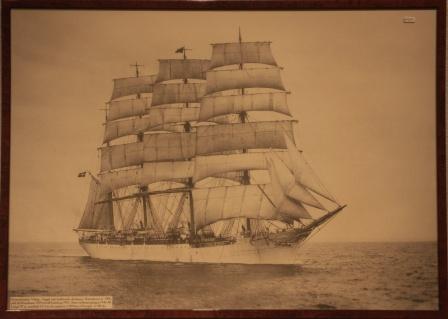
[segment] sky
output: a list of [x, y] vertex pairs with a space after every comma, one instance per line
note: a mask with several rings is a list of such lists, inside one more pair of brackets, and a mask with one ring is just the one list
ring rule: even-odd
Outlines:
[[[288, 101], [292, 114], [299, 121], [296, 131], [296, 139], [314, 170], [340, 202], [349, 206], [314, 237], [312, 241], [415, 241], [436, 239], [435, 76], [435, 11], [378, 11], [234, 12], [188, 12], [12, 10], [12, 83], [10, 241], [77, 241], [76, 234], [72, 231], [78, 224], [84, 208], [88, 190], [88, 179], [77, 178], [78, 173], [85, 170], [98, 171], [99, 163], [97, 148], [101, 145], [104, 116], [104, 103], [110, 98], [113, 78], [132, 76], [134, 71], [129, 65], [137, 61], [144, 65], [140, 73], [153, 74], [157, 72], [159, 58], [178, 58], [174, 51], [179, 47], [188, 46], [190, 58], [211, 58], [211, 43], [237, 41], [240, 26], [244, 41], [272, 41], [272, 50], [278, 64], [283, 67], [282, 80], [289, 92]], [[415, 24], [403, 24], [403, 16], [416, 16]]]

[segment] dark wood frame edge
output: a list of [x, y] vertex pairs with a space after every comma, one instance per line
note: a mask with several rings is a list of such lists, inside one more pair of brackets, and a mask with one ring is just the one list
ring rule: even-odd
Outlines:
[[[219, 0], [213, 1], [155, 0], [66, 0], [62, 1], [52, 0], [2, 0], [2, 98], [1, 191], [0, 234], [0, 318], [78, 318], [82, 317], [91, 318], [272, 318], [398, 318], [408, 318], [437, 319], [448, 318], [447, 305], [447, 251], [446, 152], [445, 89], [446, 12], [446, 2], [442, 0], [298, 0], [269, 0], [247, 1]], [[439, 311], [392, 311], [370, 310], [218, 310], [211, 311], [175, 310], [98, 310], [74, 311], [70, 310], [56, 311], [24, 311], [16, 312], [6, 311], [7, 303], [7, 288], [9, 205], [10, 163], [11, 67], [10, 63], [11, 53], [11, 9], [86, 9], [109, 10], [280, 10], [381, 10], [404, 9], [425, 9], [437, 11], [436, 83], [437, 168], [438, 224]]]

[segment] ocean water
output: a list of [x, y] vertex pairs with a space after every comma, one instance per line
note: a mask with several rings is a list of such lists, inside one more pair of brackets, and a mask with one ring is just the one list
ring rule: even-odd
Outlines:
[[435, 310], [438, 306], [437, 269], [437, 244], [432, 242], [411, 243], [307, 243], [301, 250], [301, 266], [183, 264], [179, 263], [155, 263], [139, 261], [114, 261], [96, 260], [87, 256], [77, 244], [11, 244], [9, 267], [9, 296], [113, 296], [114, 308], [119, 309], [365, 309], [404, 310]]

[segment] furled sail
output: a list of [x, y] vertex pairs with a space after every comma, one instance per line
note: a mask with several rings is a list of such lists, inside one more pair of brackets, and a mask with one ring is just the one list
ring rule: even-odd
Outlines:
[[277, 66], [276, 62], [272, 54], [270, 46], [270, 42], [238, 42], [234, 43], [224, 43], [212, 44], [212, 56], [210, 64], [210, 69], [223, 66], [245, 63], [256, 63]]
[[[224, 173], [229, 172], [245, 170], [267, 170], [266, 156], [270, 156], [263, 152], [252, 152], [250, 153], [244, 153], [220, 155], [213, 155], [199, 156], [195, 157], [196, 165], [193, 178], [194, 183], [207, 177], [213, 176]], [[289, 157], [287, 152], [283, 150], [273, 151], [283, 160], [289, 162]]]
[[99, 175], [99, 179], [101, 183], [102, 187], [110, 191], [129, 186], [138, 185], [142, 186], [161, 181], [168, 181], [173, 180], [186, 179], [193, 176], [194, 166], [194, 161], [171, 161], [169, 162], [164, 162], [144, 163], [142, 168], [138, 168], [104, 173]]
[[103, 147], [100, 149], [101, 153], [101, 166], [100, 170], [103, 171], [130, 166], [138, 165], [143, 162], [143, 142], [137, 142], [135, 143], [130, 143]]
[[197, 145], [196, 154], [201, 155], [226, 151], [242, 149], [274, 148], [285, 149], [286, 146], [283, 134], [293, 137], [292, 125], [292, 121], [268, 121], [264, 122], [252, 122], [231, 124], [200, 126], [197, 127]]
[[[288, 201], [288, 205], [284, 205], [286, 209], [279, 209], [274, 206], [269, 198], [272, 194], [272, 188], [270, 184], [265, 185], [244, 185], [228, 186], [199, 189], [194, 189], [193, 194], [195, 213], [195, 222], [198, 229], [220, 220], [239, 217], [244, 217], [258, 219], [283, 220], [282, 215], [298, 220], [302, 218], [309, 218], [309, 215], [303, 213], [299, 205], [292, 201]], [[294, 206], [296, 210], [292, 209]]]
[[205, 79], [206, 77], [205, 73], [209, 68], [210, 61], [203, 59], [163, 59], [159, 61], [159, 70], [156, 81], [157, 83], [164, 81], [180, 79]]
[[133, 77], [114, 79], [114, 86], [112, 95], [111, 100], [125, 96], [134, 94], [147, 93], [152, 93], [153, 89], [153, 85], [157, 75], [147, 75], [145, 76]]
[[205, 83], [170, 83], [166, 84], [159, 84], [155, 85], [152, 98], [152, 106], [180, 103], [198, 103], [203, 95], [205, 94]]
[[196, 134], [194, 133], [182, 132], [184, 133], [172, 133], [150, 134], [144, 135], [144, 161], [158, 161], [181, 160], [186, 160], [195, 156], [196, 142]]
[[201, 101], [201, 108], [199, 116], [199, 121], [205, 121], [217, 116], [250, 111], [272, 111], [287, 115], [291, 115], [287, 105], [286, 92], [271, 92], [269, 93], [262, 93], [239, 95], [215, 96], [206, 96]]
[[335, 203], [338, 204], [336, 200], [328, 191], [317, 178], [312, 171], [310, 167], [306, 162], [302, 154], [296, 147], [293, 142], [289, 137], [285, 135], [285, 142], [287, 147], [291, 165], [292, 163], [291, 169], [297, 182], [303, 185], [310, 190]]
[[280, 69], [276, 68], [256, 68], [252, 69], [239, 69], [212, 71], [208, 71], [206, 74], [207, 81], [206, 94], [210, 94], [226, 90], [248, 88], [267, 88], [281, 90], [285, 91], [280, 74]]
[[100, 185], [99, 183], [92, 179], [90, 184], [89, 193], [85, 209], [78, 228], [81, 229], [91, 229], [106, 230], [110, 230], [114, 229], [113, 214], [108, 203], [96, 204], [96, 202], [100, 201], [107, 200], [108, 195]]
[[139, 99], [131, 99], [112, 101], [109, 103], [109, 107], [107, 116], [107, 120], [109, 121], [135, 116], [140, 116], [146, 114], [146, 109], [150, 107], [151, 103], [151, 99], [147, 97], [143, 97]]
[[134, 118], [108, 122], [105, 125], [105, 134], [103, 139], [103, 143], [106, 143], [120, 137], [142, 133], [149, 130], [150, 118], [146, 117], [141, 118]]
[[163, 108], [153, 108], [148, 111], [150, 122], [149, 127], [152, 129], [156, 129], [162, 126], [163, 124], [178, 123], [190, 121], [197, 121], [199, 114], [199, 107], [190, 107], [186, 108], [176, 107], [167, 107]]

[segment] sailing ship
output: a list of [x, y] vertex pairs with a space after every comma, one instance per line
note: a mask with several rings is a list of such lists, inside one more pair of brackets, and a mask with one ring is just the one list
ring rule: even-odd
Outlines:
[[91, 175], [90, 189], [84, 213], [76, 230], [81, 247], [93, 258], [116, 260], [143, 260], [165, 262], [266, 264], [294, 264], [298, 262], [298, 251], [306, 240], [345, 207], [339, 204], [322, 183], [304, 157], [303, 151], [296, 146], [293, 129], [297, 121], [292, 117], [287, 104], [287, 92], [282, 82], [281, 71], [271, 51], [271, 42], [243, 42], [240, 34], [237, 42], [212, 44], [211, 59], [192, 59], [187, 57], [188, 47], [179, 48], [176, 52], [182, 55], [180, 59], [160, 59], [158, 73], [154, 75], [139, 75], [139, 64], [134, 65], [136, 73], [134, 77], [115, 79], [112, 96], [106, 107], [105, 133], [100, 151], [100, 169], [98, 174], [83, 171], [79, 176]]

